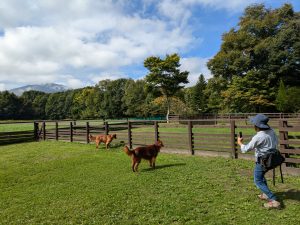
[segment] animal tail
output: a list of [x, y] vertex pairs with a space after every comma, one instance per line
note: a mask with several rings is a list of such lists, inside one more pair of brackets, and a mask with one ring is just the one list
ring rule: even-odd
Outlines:
[[126, 146], [124, 147], [124, 151], [128, 156], [132, 156], [131, 155], [135, 153], [133, 151], [129, 151], [131, 150]]

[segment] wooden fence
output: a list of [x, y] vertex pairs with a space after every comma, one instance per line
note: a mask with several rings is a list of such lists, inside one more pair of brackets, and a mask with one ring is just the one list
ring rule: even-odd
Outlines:
[[31, 142], [37, 140], [37, 137], [35, 132], [33, 131], [15, 131], [11, 132], [1, 132], [0, 135], [0, 145], [3, 145], [16, 143], [27, 142]]
[[[246, 143], [250, 140], [255, 133], [253, 126], [244, 119], [218, 120], [180, 120], [169, 122], [164, 121], [112, 121], [108, 122], [96, 121], [38, 121], [34, 122], [34, 131], [0, 132], [0, 144], [6, 144], [26, 141], [43, 140], [50, 140], [89, 143], [89, 134], [93, 135], [114, 133], [117, 134], [117, 139], [112, 142], [112, 145], [129, 145], [131, 148], [135, 146], [153, 144], [158, 138], [163, 141], [165, 146], [161, 151], [184, 154], [201, 155], [222, 156], [234, 158], [242, 158], [253, 159], [253, 153], [240, 154], [236, 141], [238, 132], [242, 132]], [[280, 119], [271, 119], [269, 123], [274, 129], [278, 130], [280, 151], [286, 158], [286, 167], [300, 168], [300, 119], [296, 118]]]
[[[76, 123], [71, 121], [69, 124], [56, 122], [48, 122], [36, 123], [36, 129], [35, 133], [43, 140], [61, 140], [65, 141], [89, 143], [89, 134], [95, 135], [100, 134], [117, 134], [117, 139], [112, 144], [128, 145], [131, 148], [135, 146], [152, 144], [158, 139], [163, 140], [165, 146], [162, 151], [175, 153], [199, 155], [224, 156], [234, 158], [242, 158], [253, 159], [253, 153], [240, 154], [236, 142], [238, 133], [242, 131], [245, 142], [249, 141], [255, 132], [252, 125], [246, 123], [242, 120], [237, 119], [215, 124], [212, 120], [183, 120], [171, 123], [166, 123], [166, 121], [131, 121], [110, 123], [108, 122], [101, 123], [93, 122]], [[274, 121], [269, 121], [273, 128], [279, 130], [280, 149], [286, 158], [286, 166], [291, 167], [300, 167], [300, 120], [279, 119]]]

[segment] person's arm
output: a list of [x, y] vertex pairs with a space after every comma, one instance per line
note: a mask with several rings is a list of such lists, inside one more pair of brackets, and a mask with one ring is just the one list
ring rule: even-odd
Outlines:
[[254, 136], [251, 141], [247, 144], [245, 144], [247, 145], [243, 144], [243, 139], [242, 137], [238, 137], [237, 142], [238, 146], [239, 144], [241, 148], [241, 152], [244, 153], [248, 152], [249, 151], [254, 150], [257, 144], [257, 140], [256, 136]]

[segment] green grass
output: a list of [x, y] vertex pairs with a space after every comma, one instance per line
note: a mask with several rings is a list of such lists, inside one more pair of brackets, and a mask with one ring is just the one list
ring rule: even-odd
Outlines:
[[40, 142], [0, 146], [0, 224], [137, 224], [266, 224], [300, 224], [299, 212], [300, 208], [300, 177], [285, 177], [285, 184], [277, 183], [275, 187], [271, 186], [272, 190], [282, 199], [285, 207], [281, 210], [267, 210], [262, 207], [262, 202], [256, 198], [258, 191], [252, 181], [252, 171], [253, 163], [248, 161], [192, 156], [160, 154], [157, 160], [157, 169], [153, 170], [148, 168], [148, 162], [142, 161], [138, 173], [132, 173], [130, 166], [130, 158], [119, 148], [114, 148], [107, 152], [103, 147], [98, 152], [93, 145], [59, 142]]
[[6, 132], [23, 131], [29, 131], [34, 129], [34, 127], [33, 122], [29, 123], [22, 123], [6, 124], [0, 124], [0, 132]]

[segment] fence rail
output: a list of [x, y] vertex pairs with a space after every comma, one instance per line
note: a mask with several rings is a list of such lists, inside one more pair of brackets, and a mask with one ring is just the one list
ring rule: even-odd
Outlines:
[[15, 131], [13, 132], [1, 132], [0, 135], [0, 145], [4, 145], [8, 144], [26, 142], [35, 141], [37, 138], [36, 133], [33, 131]]
[[[253, 126], [242, 120], [238, 119], [233, 119], [216, 123], [215, 120], [181, 120], [167, 124], [166, 121], [139, 121], [105, 122], [97, 122], [93, 121], [89, 122], [63, 121], [38, 121], [34, 122], [34, 131], [16, 132], [4, 132], [0, 133], [0, 140], [1, 144], [5, 144], [26, 141], [32, 141], [36, 139], [89, 143], [89, 134], [93, 135], [115, 133], [118, 139], [111, 144], [119, 143], [124, 145], [126, 144], [131, 148], [135, 146], [152, 144], [159, 139], [163, 140], [165, 146], [163, 151], [197, 155], [221, 155], [233, 158], [253, 158], [253, 153], [243, 154], [239, 154], [238, 148], [236, 142], [238, 133], [242, 131], [245, 142], [248, 142], [254, 134]], [[295, 118], [281, 119], [276, 118], [270, 120], [269, 124], [278, 131], [279, 137], [279, 149], [286, 159], [286, 166], [300, 169], [300, 119]]]

